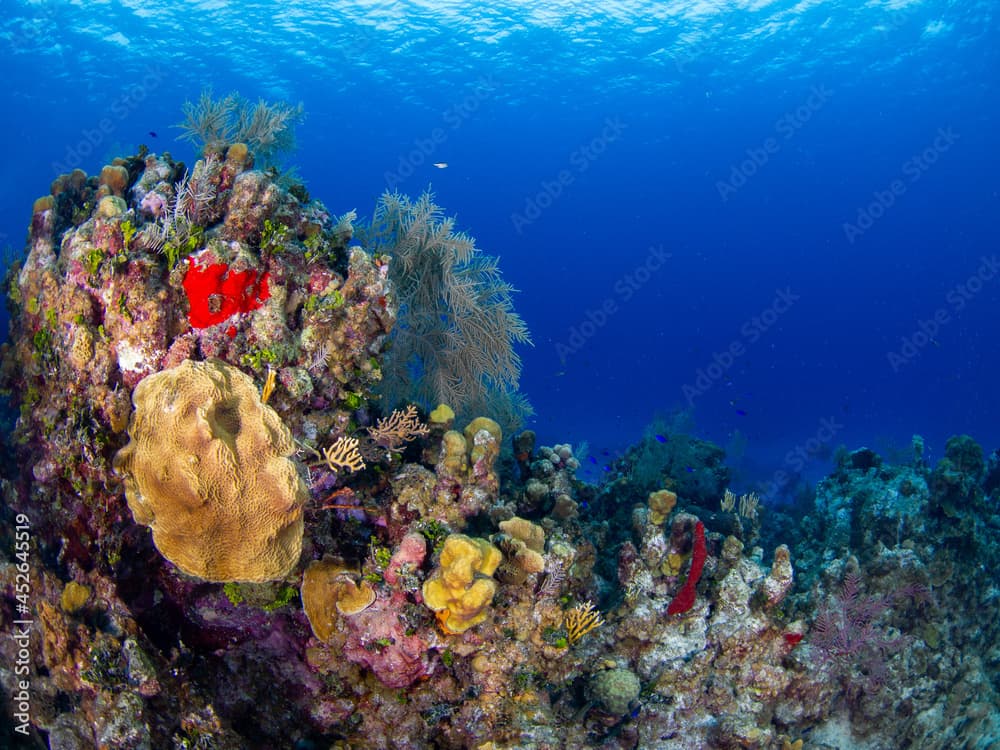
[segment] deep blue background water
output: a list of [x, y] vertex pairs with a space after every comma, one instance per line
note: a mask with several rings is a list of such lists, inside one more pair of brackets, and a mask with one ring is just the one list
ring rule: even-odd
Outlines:
[[[1000, 273], [981, 262], [999, 254], [1000, 23], [994, 2], [625, 2], [594, 11], [589, 4], [370, 3], [365, 5], [201, 2], [3, 3], [0, 141], [5, 144], [0, 199], [1, 240], [21, 249], [31, 205], [60, 170], [79, 165], [90, 172], [142, 142], [193, 162], [192, 148], [175, 140], [181, 105], [204, 88], [304, 103], [308, 118], [298, 130], [299, 150], [287, 160], [331, 211], [368, 213], [387, 185], [415, 195], [428, 185], [486, 252], [499, 255], [535, 342], [524, 350], [522, 387], [538, 410], [533, 425], [543, 443], [589, 441], [592, 451], [619, 449], [638, 438], [653, 416], [692, 405], [700, 434], [726, 445], [737, 431], [745, 441], [744, 476], [766, 479], [779, 469], [800, 468], [788, 453], [801, 446], [904, 446], [919, 432], [937, 457], [950, 434], [968, 432], [990, 449], [1000, 446], [997, 325]], [[698, 386], [699, 370], [710, 375], [690, 400], [684, 386]], [[925, 339], [920, 322], [944, 321]], [[906, 338], [916, 346], [893, 366]], [[825, 468], [817, 459], [804, 465], [807, 475]]]

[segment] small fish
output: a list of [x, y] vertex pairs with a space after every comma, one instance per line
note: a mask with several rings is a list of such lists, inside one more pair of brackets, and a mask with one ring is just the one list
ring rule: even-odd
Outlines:
[[448, 167], [449, 166], [447, 162], [438, 162], [433, 164], [434, 167], [440, 169], [444, 169]]
[[148, 131], [148, 133], [151, 137], [156, 138], [158, 137], [158, 134], [154, 131]]
[[691, 466], [687, 466], [686, 468], [686, 472], [690, 473], [694, 473], [695, 470]]
[[738, 408], [735, 410], [737, 415], [743, 416], [747, 416], [748, 412], [742, 409]]
[[603, 450], [602, 449], [601, 455], [607, 456], [611, 454], [610, 453], [607, 449]]
[[668, 438], [663, 435], [659, 434], [655, 434], [654, 436], [656, 440], [660, 443], [666, 443]]
[[595, 457], [591, 456], [589, 458], [590, 463], [596, 465], [597, 463], [597, 461]]
[[602, 469], [606, 472], [610, 472], [611, 470], [611, 469], [610, 465], [605, 465]]

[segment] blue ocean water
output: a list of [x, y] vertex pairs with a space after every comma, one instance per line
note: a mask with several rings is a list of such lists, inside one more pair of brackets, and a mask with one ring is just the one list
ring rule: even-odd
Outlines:
[[499, 256], [535, 344], [523, 350], [522, 388], [538, 412], [531, 423], [542, 443], [588, 441], [592, 452], [613, 454], [638, 438], [653, 418], [689, 408], [700, 435], [737, 448], [742, 478], [764, 480], [780, 471], [819, 475], [834, 445], [905, 448], [919, 432], [936, 458], [949, 434], [968, 433], [990, 449], [1000, 443], [996, 314], [1000, 291], [998, 207], [1000, 22], [991, 2], [636, 2], [611, 4], [408, 2], [392, 3], [60, 2], [5, 2], [0, 29], [4, 81], [0, 141], [6, 145], [0, 196], [0, 241], [20, 253], [32, 203], [58, 174], [78, 166], [90, 173], [142, 143], [194, 163], [193, 148], [177, 139], [182, 104], [206, 89], [305, 104], [297, 151], [286, 160], [333, 212], [369, 213], [387, 187], [417, 196], [427, 185], [483, 250]]

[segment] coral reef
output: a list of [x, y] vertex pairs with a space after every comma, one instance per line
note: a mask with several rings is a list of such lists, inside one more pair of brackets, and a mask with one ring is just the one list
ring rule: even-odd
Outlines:
[[[609, 467], [599, 486], [577, 479], [580, 462], [570, 445], [539, 446], [530, 432], [504, 437], [497, 411], [470, 420], [441, 405], [428, 415], [415, 406], [381, 414], [372, 404], [397, 306], [390, 260], [351, 243], [351, 213], [335, 222], [321, 205], [254, 168], [252, 150], [221, 138], [189, 172], [165, 153], [117, 160], [99, 175], [63, 174], [34, 206], [27, 259], [6, 280], [13, 324], [0, 375], [19, 415], [8, 445], [10, 472], [0, 479], [0, 550], [0, 687], [15, 699], [11, 723], [37, 746], [68, 748], [572, 748], [663, 749], [834, 747], [987, 747], [999, 741], [997, 669], [1000, 635], [991, 571], [1000, 566], [1000, 460], [963, 435], [950, 440], [938, 465], [928, 466], [918, 440], [910, 463], [892, 464], [866, 448], [845, 453], [805, 506], [773, 507], [752, 493], [735, 497], [721, 449], [682, 430], [657, 427]], [[24, 669], [31, 685], [19, 699], [19, 672]]]
[[[343, 434], [381, 374], [379, 356], [396, 317], [386, 265], [356, 246], [348, 248], [351, 224], [334, 222], [320, 202], [303, 203], [266, 173], [249, 170], [252, 160], [240, 144], [208, 151], [189, 174], [167, 154], [140, 153], [109, 165], [104, 182], [79, 170], [55, 179], [48, 197], [37, 202], [29, 234], [27, 259], [10, 271], [7, 287], [13, 329], [0, 366], [0, 385], [12, 392], [20, 413], [13, 440], [23, 473], [15, 480], [20, 492], [32, 494], [41, 543], [66, 562], [112, 567], [121, 557], [123, 534], [130, 524], [111, 460], [124, 441], [133, 390], [143, 378], [186, 361], [216, 358], [261, 379], [274, 372], [276, 387], [269, 401], [294, 437], [312, 449]], [[99, 210], [101, 197], [125, 172], [129, 181], [121, 190], [126, 211], [109, 216]], [[221, 286], [208, 289], [191, 281], [195, 269], [213, 269]]]

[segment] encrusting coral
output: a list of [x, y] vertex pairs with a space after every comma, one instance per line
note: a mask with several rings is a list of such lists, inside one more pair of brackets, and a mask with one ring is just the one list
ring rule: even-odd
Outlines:
[[302, 509], [308, 492], [289, 456], [294, 449], [290, 433], [274, 410], [262, 403], [252, 378], [219, 360], [195, 362], [189, 360], [143, 379], [133, 393], [135, 412], [128, 429], [132, 440], [115, 456], [115, 468], [124, 478], [128, 504], [137, 522], [151, 527], [156, 548], [186, 574], [213, 581], [265, 581], [285, 577], [299, 560], [303, 531]]

